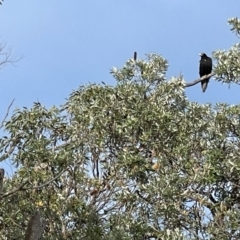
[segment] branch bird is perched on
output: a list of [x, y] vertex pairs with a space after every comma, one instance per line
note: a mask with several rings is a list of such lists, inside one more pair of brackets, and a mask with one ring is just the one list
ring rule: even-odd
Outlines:
[[[199, 71], [200, 77], [202, 77], [211, 73], [212, 71], [212, 59], [205, 54], [206, 53], [201, 53], [199, 54], [201, 58], [200, 63]], [[201, 82], [202, 91], [203, 91], [204, 93], [207, 88], [210, 77], [206, 79]]]

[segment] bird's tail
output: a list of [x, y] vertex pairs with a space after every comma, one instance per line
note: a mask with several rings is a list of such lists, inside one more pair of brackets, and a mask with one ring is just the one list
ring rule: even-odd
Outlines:
[[202, 89], [203, 94], [206, 90], [208, 85], [209, 79], [206, 79], [206, 80], [202, 82], [202, 83], [201, 85]]

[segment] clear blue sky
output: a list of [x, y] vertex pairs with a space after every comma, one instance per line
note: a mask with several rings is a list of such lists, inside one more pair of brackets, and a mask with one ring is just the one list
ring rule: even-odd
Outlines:
[[[0, 41], [6, 42], [8, 47], [12, 47], [13, 56], [20, 57], [23, 53], [24, 57], [15, 67], [10, 65], [0, 70], [0, 90], [1, 94], [0, 109], [0, 120], [4, 115], [7, 107], [13, 98], [16, 99], [13, 108], [30, 107], [34, 101], [38, 100], [47, 107], [63, 104], [73, 89], [77, 89], [79, 85], [103, 81], [113, 86], [116, 82], [109, 73], [110, 68], [114, 66], [121, 67], [137, 50], [139, 58], [144, 58], [146, 53], [155, 52], [164, 56], [169, 62], [168, 77], [177, 76], [182, 73], [186, 81], [191, 81], [198, 78], [199, 52], [205, 52], [210, 55], [212, 51], [219, 49], [226, 49], [239, 40], [230, 31], [226, 19], [239, 16], [240, 0], [229, 1], [223, 0], [203, 0], [199, 1], [187, 0], [156, 1], [144, 0], [92, 0], [83, 1], [77, 0], [65, 1], [27, 0], [17, 1], [5, 0], [0, 9]], [[202, 94], [200, 84], [186, 90], [187, 95], [190, 100], [202, 103], [211, 102], [227, 102], [231, 104], [238, 104], [240, 87], [232, 84], [230, 89], [225, 85], [211, 80], [207, 92]]]

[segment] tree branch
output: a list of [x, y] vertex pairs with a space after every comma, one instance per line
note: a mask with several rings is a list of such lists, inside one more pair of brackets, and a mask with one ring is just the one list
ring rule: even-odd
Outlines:
[[29, 182], [27, 181], [23, 183], [19, 186], [11, 191], [10, 191], [5, 194], [4, 194], [1, 196], [0, 197], [3, 198], [7, 197], [13, 194], [18, 191], [22, 190], [24, 186], [25, 185]]
[[8, 107], [7, 110], [7, 111], [4, 118], [3, 118], [2, 122], [0, 126], [0, 130], [2, 128], [5, 121], [9, 114], [10, 109], [12, 105], [15, 100], [14, 98]]
[[44, 183], [40, 185], [31, 187], [23, 188], [20, 190], [25, 190], [38, 189], [42, 188], [48, 185], [54, 181], [58, 178], [69, 169], [67, 168], [66, 168], [53, 178]]
[[217, 74], [214, 73], [213, 73], [206, 75], [200, 78], [193, 81], [194, 82], [186, 83], [185, 88], [193, 86], [199, 83], [200, 82], [204, 81], [204, 80], [213, 76]]
[[46, 223], [44, 219], [42, 219], [38, 211], [36, 211], [33, 215], [29, 221], [27, 229], [25, 236], [25, 240], [36, 240], [40, 239], [45, 227]]
[[9, 196], [17, 192], [18, 191], [23, 191], [35, 189], [39, 189], [44, 187], [48, 185], [58, 178], [65, 172], [69, 169], [67, 168], [66, 168], [53, 178], [46, 182], [40, 185], [31, 187], [25, 187], [27, 188], [23, 187], [28, 183], [30, 182], [27, 181], [23, 183], [18, 187], [4, 194], [0, 195], [1, 198], [4, 198]]
[[23, 58], [23, 56], [22, 56], [19, 58], [17, 58], [11, 57], [12, 53], [12, 49], [10, 47], [7, 52], [3, 52], [3, 51], [6, 46], [6, 44], [4, 43], [0, 43], [0, 58], [2, 58], [2, 60], [0, 62], [0, 69], [6, 65], [6, 64], [11, 63], [13, 65], [17, 62]]
[[1, 194], [3, 186], [3, 182], [4, 174], [5, 172], [3, 168], [0, 168], [0, 194]]
[[[210, 78], [215, 75], [216, 75], [216, 74], [212, 72], [213, 73], [211, 73], [200, 78], [193, 81], [194, 82], [186, 83], [185, 87], [184, 85], [185, 88], [193, 86], [199, 83], [200, 82], [204, 81], [205, 79]], [[137, 52], [134, 52], [133, 57], [133, 58], [136, 62], [137, 58]]]

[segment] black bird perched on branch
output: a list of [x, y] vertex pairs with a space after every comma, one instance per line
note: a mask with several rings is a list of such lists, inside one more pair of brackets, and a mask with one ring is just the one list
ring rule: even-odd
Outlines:
[[[212, 59], [205, 54], [206, 53], [202, 53], [198, 55], [202, 56], [201, 57], [199, 71], [200, 77], [202, 77], [211, 73], [212, 71]], [[201, 82], [202, 91], [203, 91], [204, 93], [207, 88], [210, 77]]]

